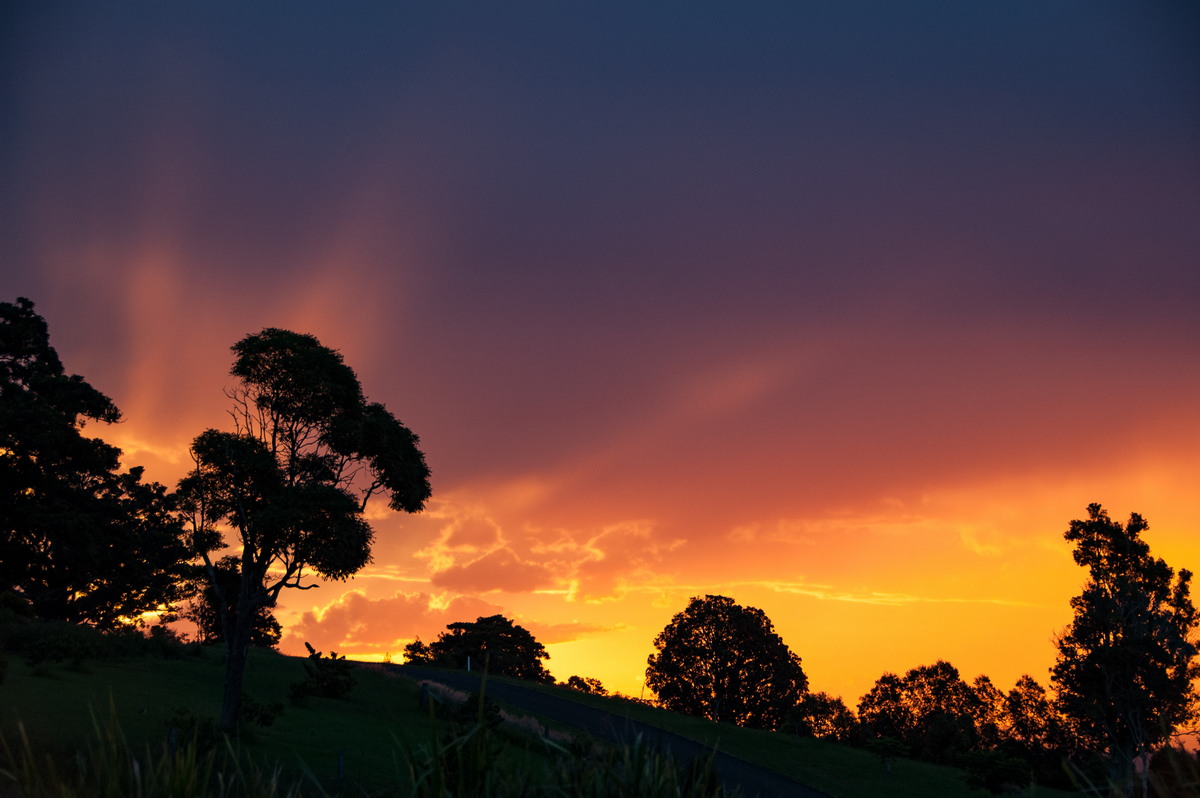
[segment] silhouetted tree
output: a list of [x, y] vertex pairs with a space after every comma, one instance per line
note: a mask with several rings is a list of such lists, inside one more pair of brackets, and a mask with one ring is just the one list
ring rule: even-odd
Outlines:
[[1004, 726], [1001, 746], [1003, 750], [1030, 763], [1038, 783], [1067, 787], [1070, 783], [1064, 778], [1063, 761], [1068, 755], [1062, 717], [1044, 688], [1029, 675], [1023, 675], [1006, 695], [1004, 701]]
[[[226, 556], [214, 562], [214, 569], [217, 580], [221, 587], [220, 593], [211, 586], [207, 572], [200, 575], [195, 590], [195, 595], [180, 613], [180, 617], [195, 624], [197, 628], [197, 638], [200, 642], [209, 644], [224, 642], [223, 634], [226, 628], [232, 628], [236, 622], [236, 607], [228, 603], [222, 604], [233, 600], [238, 596], [239, 567], [236, 557]], [[268, 606], [259, 607], [251, 632], [250, 646], [274, 648], [282, 637], [282, 627]]]
[[968, 705], [968, 711], [974, 722], [978, 747], [985, 749], [995, 749], [1005, 737], [1008, 723], [1006, 709], [1005, 696], [986, 675], [980, 675], [975, 679], [970, 688], [974, 698]]
[[804, 694], [798, 703], [788, 714], [785, 729], [802, 737], [814, 737], [839, 742], [850, 742], [857, 737], [857, 720], [853, 712], [847, 708], [841, 698], [824, 692], [810, 692]]
[[1061, 723], [1053, 703], [1043, 687], [1032, 677], [1027, 674], [1021, 677], [1005, 697], [1006, 738], [1030, 750], [1055, 747], [1061, 732]]
[[1168, 744], [1155, 753], [1149, 767], [1149, 787], [1148, 798], [1180, 798], [1184, 796], [1195, 796], [1200, 788], [1200, 760], [1196, 751], [1189, 751], [1181, 745]]
[[[221, 726], [232, 729], [238, 716], [246, 655], [261, 608], [274, 606], [282, 589], [315, 587], [304, 580], [311, 573], [328, 579], [345, 580], [369, 562], [374, 532], [363, 515], [369, 499], [378, 492], [387, 496], [390, 509], [417, 513], [430, 495], [429, 473], [416, 437], [381, 404], [366, 402], [356, 375], [337, 352], [324, 346], [313, 336], [271, 328], [244, 338], [232, 347], [235, 358], [231, 373], [241, 384], [231, 391], [235, 432], [204, 431], [191, 446], [195, 467], [179, 486], [182, 511], [191, 528], [193, 545], [209, 573], [209, 583], [223, 605], [237, 607], [232, 617], [221, 616], [227, 659]], [[220, 530], [223, 524], [236, 538], [239, 577], [237, 597], [226, 597], [212, 554], [225, 546]]]
[[860, 701], [858, 711], [859, 721], [871, 736], [897, 738], [907, 745], [910, 755], [935, 762], [948, 762], [977, 746], [978, 738], [974, 721], [976, 699], [973, 692], [950, 663], [940, 660], [934, 664], [910, 669], [903, 678], [886, 672]]
[[575, 675], [571, 675], [565, 683], [566, 686], [580, 691], [586, 693], [604, 696], [608, 695], [608, 691], [603, 685], [600, 680], [589, 677], [582, 677]]
[[660, 704], [670, 710], [703, 717], [716, 721], [772, 730], [778, 728], [808, 688], [800, 658], [785, 645], [761, 609], [741, 606], [728, 597], [710, 595], [692, 598], [687, 608], [676, 615], [654, 642], [656, 653], [649, 657], [645, 683], [656, 693]]
[[409, 664], [424, 664], [442, 667], [465, 669], [469, 666], [473, 670], [544, 683], [553, 683], [554, 679], [544, 667], [542, 661], [549, 658], [549, 654], [530, 632], [502, 615], [479, 617], [475, 622], [457, 622], [449, 624], [434, 642], [426, 646], [417, 640], [405, 647], [405, 655]]
[[0, 303], [0, 591], [11, 591], [25, 597], [39, 617], [110, 628], [125, 623], [148, 611], [167, 610], [179, 599], [188, 557], [179, 522], [172, 516], [169, 498], [163, 485], [143, 482], [141, 467], [120, 471], [120, 449], [81, 433], [87, 421], [114, 423], [121, 418], [115, 403], [79, 376], [67, 374], [55, 349], [50, 344], [47, 324], [27, 298], [19, 298], [16, 303]]
[[916, 723], [912, 709], [907, 702], [905, 681], [897, 674], [886, 672], [880, 677], [868, 692], [860, 698], [858, 708], [858, 719], [870, 737], [889, 738], [897, 740], [906, 740], [912, 736]]
[[333, 651], [326, 657], [305, 640], [304, 646], [308, 652], [307, 660], [304, 664], [306, 678], [292, 684], [289, 689], [289, 695], [293, 702], [302, 703], [309, 696], [317, 696], [327, 698], [344, 698], [349, 694], [357, 683], [357, 677], [352, 663], [347, 661], [344, 655], [339, 655]]
[[422, 642], [419, 636], [404, 647], [403, 652], [406, 663], [417, 665], [433, 665], [434, 661], [433, 654], [428, 645]]
[[1150, 528], [1141, 516], [1134, 512], [1125, 525], [1111, 520], [1099, 504], [1090, 504], [1086, 520], [1072, 520], [1064, 538], [1075, 544], [1074, 561], [1090, 572], [1081, 594], [1070, 600], [1076, 617], [1056, 640], [1059, 656], [1052, 672], [1059, 710], [1068, 718], [1078, 746], [1107, 756], [1113, 781], [1123, 785], [1132, 774], [1134, 758], [1159, 748], [1177, 726], [1192, 717], [1193, 681], [1198, 675], [1195, 660], [1198, 648], [1192, 636], [1199, 622], [1190, 595], [1191, 572], [1181, 569], [1177, 575], [1162, 559], [1154, 558], [1140, 534]]

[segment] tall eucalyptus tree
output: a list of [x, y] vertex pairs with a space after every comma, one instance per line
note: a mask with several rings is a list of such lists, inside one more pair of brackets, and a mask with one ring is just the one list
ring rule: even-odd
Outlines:
[[1159, 748], [1176, 728], [1193, 718], [1196, 694], [1193, 684], [1200, 673], [1196, 663], [1198, 648], [1195, 633], [1200, 621], [1190, 596], [1191, 572], [1182, 568], [1177, 574], [1163, 559], [1152, 557], [1149, 546], [1140, 536], [1150, 527], [1143, 517], [1133, 512], [1125, 525], [1111, 519], [1098, 503], [1087, 506], [1088, 518], [1071, 521], [1064, 538], [1075, 544], [1074, 561], [1090, 573], [1081, 593], [1070, 601], [1076, 616], [1056, 641], [1059, 657], [1051, 673], [1059, 707], [1074, 734], [1076, 745], [1107, 757], [1114, 783], [1127, 783], [1134, 770], [1134, 760]]
[[[415, 435], [382, 404], [366, 401], [357, 376], [338, 353], [311, 336], [272, 327], [246, 337], [231, 347], [235, 358], [231, 373], [240, 383], [231, 391], [233, 432], [208, 429], [194, 439], [191, 450], [195, 468], [178, 484], [181, 508], [191, 530], [192, 545], [208, 573], [210, 586], [221, 606], [235, 607], [235, 612], [220, 617], [228, 656], [220, 725], [228, 730], [237, 723], [248, 647], [260, 608], [273, 607], [284, 589], [311, 589], [313, 576], [343, 581], [370, 562], [374, 531], [363, 514], [372, 496], [385, 497], [391, 510], [418, 513], [430, 495], [429, 471]], [[227, 596], [213, 555], [232, 544], [239, 575], [236, 596]]]

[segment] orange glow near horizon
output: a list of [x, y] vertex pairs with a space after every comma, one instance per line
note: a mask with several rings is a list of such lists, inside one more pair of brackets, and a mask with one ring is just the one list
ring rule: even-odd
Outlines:
[[[659, 537], [655, 520], [609, 523], [602, 503], [588, 510], [596, 520], [569, 528], [538, 520], [540, 508], [555, 494], [550, 476], [532, 476], [474, 491], [468, 485], [435, 499], [421, 516], [398, 516], [375, 509], [370, 512], [378, 533], [374, 563], [346, 584], [324, 583], [318, 591], [286, 592], [277, 614], [286, 627], [281, 651], [303, 656], [305, 642], [361, 660], [402, 659], [402, 647], [417, 636], [430, 641], [449, 623], [501, 611], [534, 632], [552, 654], [547, 666], [560, 681], [573, 674], [597, 677], [612, 691], [641, 696], [645, 662], [657, 634], [692, 595], [721, 594], [764, 609], [787, 644], [801, 656], [812, 688], [840, 695], [852, 706], [884, 671], [899, 672], [943, 658], [953, 662], [967, 680], [984, 673], [1005, 690], [1026, 672], [1048, 685], [1047, 670], [1054, 660], [1053, 637], [1070, 619], [1069, 601], [1085, 579], [1060, 534], [1088, 501], [1100, 498], [1115, 517], [1135, 510], [1149, 517], [1152, 549], [1178, 569], [1200, 560], [1200, 550], [1189, 527], [1189, 486], [1198, 475], [1190, 441], [1178, 440], [1178, 461], [1127, 460], [1112, 471], [1089, 469], [1055, 478], [1043, 473], [929, 490], [914, 507], [894, 500], [889, 512], [752, 520], [692, 541]], [[106, 436], [125, 449], [129, 463], [141, 456], [150, 477], [173, 483], [187, 465], [172, 448], [173, 430], [158, 444], [157, 433], [130, 419]]]

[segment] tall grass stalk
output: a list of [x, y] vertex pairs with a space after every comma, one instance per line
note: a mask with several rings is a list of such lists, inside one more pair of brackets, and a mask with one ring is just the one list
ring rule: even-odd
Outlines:
[[217, 747], [203, 750], [194, 739], [186, 741], [172, 750], [165, 744], [156, 752], [149, 747], [137, 754], [131, 749], [115, 719], [102, 724], [93, 720], [95, 738], [88, 748], [71, 757], [36, 753], [22, 723], [18, 725], [18, 741], [14, 748], [7, 738], [0, 738], [0, 748], [5, 766], [0, 769], [0, 784], [21, 798], [298, 798], [303, 795], [301, 782], [284, 785], [279, 767], [266, 768], [251, 762], [226, 738], [219, 756]]

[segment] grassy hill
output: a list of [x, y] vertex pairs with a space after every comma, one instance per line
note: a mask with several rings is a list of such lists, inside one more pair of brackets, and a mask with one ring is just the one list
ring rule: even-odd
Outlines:
[[[679, 714], [625, 699], [591, 695], [563, 688], [537, 685], [535, 689], [550, 691], [583, 703], [604, 708], [618, 715], [661, 728], [739, 757], [841, 798], [929, 798], [981, 798], [989, 794], [984, 791], [967, 789], [962, 769], [907, 759], [898, 759], [892, 763], [892, 772], [888, 775], [878, 757], [862, 749], [815, 739], [743, 728]], [[1038, 786], [1030, 795], [1046, 798], [1070, 798], [1079, 794]]]
[[[148, 745], [157, 748], [165, 741], [168, 728], [190, 718], [213, 718], [218, 714], [224, 662], [218, 649], [205, 649], [178, 659], [136, 658], [115, 661], [101, 660], [74, 667], [65, 664], [31, 666], [11, 659], [7, 678], [0, 688], [0, 731], [11, 741], [20, 721], [36, 747], [58, 755], [81, 748], [95, 737], [97, 723], [106, 728], [113, 713], [132, 750], [141, 751]], [[336, 779], [340, 752], [346, 780], [380, 784], [394, 774], [396, 750], [429, 742], [429, 719], [417, 710], [417, 688], [410, 682], [367, 670], [359, 671], [357, 686], [345, 701], [310, 697], [302, 707], [287, 703], [289, 685], [304, 678], [303, 659], [260, 650], [252, 652], [246, 675], [246, 693], [262, 704], [284, 702], [285, 709], [269, 727], [250, 727], [238, 744], [254, 759], [299, 774], [302, 765], [326, 784]]]
[[[286, 657], [270, 651], [254, 651], [246, 674], [247, 694], [264, 705], [282, 701], [285, 708], [269, 727], [250, 727], [238, 742], [241, 751], [265, 770], [280, 768], [287, 784], [304, 778], [311, 793], [370, 795], [412, 794], [410, 768], [434, 742], [436, 733], [428, 714], [418, 708], [418, 688], [413, 682], [372, 669], [358, 669], [358, 683], [347, 699], [309, 698], [302, 707], [287, 703], [288, 686], [304, 677], [303, 658]], [[65, 762], [96, 739], [96, 723], [104, 730], [114, 718], [132, 751], [161, 750], [169, 726], [188, 718], [216, 716], [223, 672], [220, 650], [207, 649], [175, 659], [148, 657], [33, 666], [10, 657], [7, 677], [0, 686], [0, 731], [9, 742], [16, 741], [20, 722], [37, 752]], [[967, 790], [960, 770], [900, 759], [889, 776], [874, 756], [856, 748], [715, 724], [655, 709], [622, 699], [593, 696], [564, 688], [535, 686], [703, 742], [843, 798], [939, 796], [981, 798], [987, 793]], [[573, 754], [547, 745], [536, 735], [509, 732], [488, 750], [482, 768], [498, 765], [522, 772], [560, 768]], [[1041, 788], [1035, 795], [1056, 798], [1070, 794]]]

